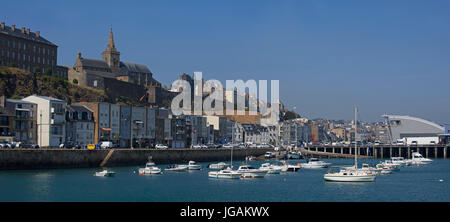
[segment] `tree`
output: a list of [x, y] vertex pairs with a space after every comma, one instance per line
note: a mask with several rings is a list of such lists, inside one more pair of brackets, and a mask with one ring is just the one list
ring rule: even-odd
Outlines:
[[52, 73], [53, 73], [51, 68], [47, 68], [46, 67], [45, 72], [47, 75], [52, 75]]
[[78, 80], [77, 79], [73, 79], [73, 84], [77, 84], [76, 85], [78, 84]]
[[35, 67], [34, 70], [35, 73], [40, 73], [41, 72], [41, 68], [39, 67]]

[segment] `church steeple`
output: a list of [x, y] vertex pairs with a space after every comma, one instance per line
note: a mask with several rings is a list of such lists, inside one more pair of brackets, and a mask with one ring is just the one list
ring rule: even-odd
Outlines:
[[113, 35], [112, 28], [110, 30], [110, 34], [107, 47], [107, 51], [108, 49], [110, 50], [114, 50], [114, 51], [116, 50], [115, 47]]
[[105, 51], [102, 53], [102, 57], [105, 62], [108, 63], [109, 66], [112, 70], [114, 72], [118, 71], [118, 70], [120, 66], [120, 53], [115, 47], [113, 35], [112, 28], [111, 28], [107, 47]]

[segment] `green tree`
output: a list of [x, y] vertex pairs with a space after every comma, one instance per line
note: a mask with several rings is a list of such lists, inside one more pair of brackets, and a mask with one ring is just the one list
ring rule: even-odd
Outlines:
[[73, 79], [73, 84], [78, 84], [78, 80], [77, 79]]
[[46, 67], [45, 72], [47, 75], [52, 75], [53, 72], [51, 68], [47, 68]]
[[35, 73], [41, 73], [41, 68], [39, 67], [35, 67], [34, 70]]

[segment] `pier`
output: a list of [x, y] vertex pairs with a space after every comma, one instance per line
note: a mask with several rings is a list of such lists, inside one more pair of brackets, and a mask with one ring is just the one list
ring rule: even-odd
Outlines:
[[[398, 157], [411, 158], [411, 154], [414, 152], [418, 152], [427, 158], [441, 158], [446, 159], [448, 158], [450, 146], [448, 145], [380, 145], [375, 146], [358, 146], [358, 156], [362, 158], [366, 157], [375, 158], [383, 158]], [[313, 146], [308, 146], [300, 149], [302, 153], [332, 158], [345, 158], [354, 156], [355, 148], [351, 146], [336, 146], [317, 145]]]

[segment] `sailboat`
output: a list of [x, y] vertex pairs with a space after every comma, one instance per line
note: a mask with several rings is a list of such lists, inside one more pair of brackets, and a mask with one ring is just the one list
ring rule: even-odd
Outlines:
[[232, 166], [233, 150], [233, 146], [231, 149], [231, 161], [230, 166], [232, 167], [228, 167], [219, 171], [211, 171], [208, 173], [208, 177], [212, 178], [221, 179], [240, 179], [240, 178], [242, 175], [242, 173], [232, 170], [233, 164]]
[[371, 182], [375, 180], [376, 176], [376, 175], [371, 172], [358, 167], [357, 156], [358, 155], [357, 144], [356, 139], [357, 141], [357, 107], [355, 107], [355, 164], [353, 168], [352, 167], [342, 168], [337, 172], [329, 172], [324, 175], [324, 179], [327, 181], [340, 182]]

